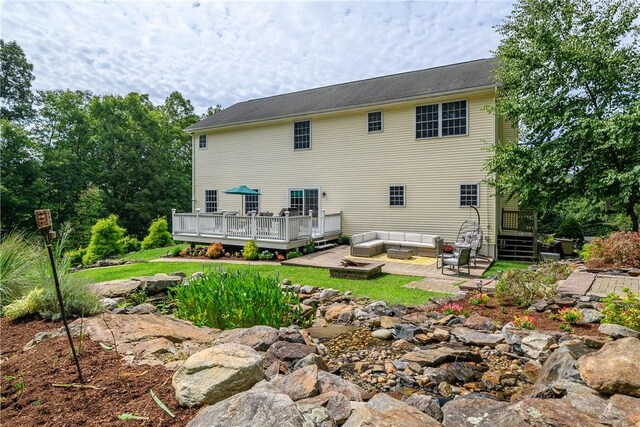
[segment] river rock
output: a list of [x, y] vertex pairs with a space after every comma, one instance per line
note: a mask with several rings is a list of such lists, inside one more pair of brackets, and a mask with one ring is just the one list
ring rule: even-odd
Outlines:
[[604, 323], [599, 326], [598, 331], [615, 339], [620, 338], [629, 337], [640, 338], [640, 332], [634, 330], [620, 325]]
[[553, 336], [541, 333], [533, 333], [523, 338], [521, 342], [521, 348], [523, 353], [527, 356], [533, 359], [540, 359], [541, 361], [546, 359], [550, 353], [550, 347], [556, 343]]
[[349, 304], [334, 304], [328, 307], [324, 315], [325, 319], [330, 322], [337, 322], [348, 323], [353, 319], [353, 315], [354, 307]]
[[359, 386], [348, 381], [336, 375], [322, 371], [317, 371], [318, 386], [320, 393], [325, 393], [333, 391], [344, 394], [350, 401], [362, 401], [368, 399], [370, 395], [368, 392]]
[[140, 288], [146, 291], [148, 295], [153, 295], [162, 292], [166, 291], [168, 288], [173, 287], [183, 282], [183, 278], [179, 276], [172, 276], [165, 274], [158, 274], [151, 276], [145, 276], [133, 278], [131, 279], [140, 282]]
[[345, 423], [352, 411], [350, 402], [344, 394], [334, 391], [330, 391], [316, 396], [298, 401], [298, 405], [305, 404], [312, 404], [321, 406], [327, 409], [332, 419], [336, 421], [339, 424]]
[[317, 382], [318, 369], [316, 365], [311, 365], [295, 371], [294, 372], [281, 377], [277, 378], [274, 383], [279, 389], [290, 396], [292, 400], [296, 401], [302, 399], [311, 397], [318, 394]]
[[289, 362], [294, 362], [310, 354], [318, 353], [315, 347], [303, 344], [286, 342], [287, 341], [277, 341], [268, 349], [267, 353], [282, 361]]
[[460, 341], [466, 343], [479, 346], [488, 346], [493, 347], [504, 340], [504, 337], [500, 334], [492, 334], [478, 331], [464, 327], [456, 327], [450, 332], [454, 337]]
[[553, 397], [564, 394], [564, 389], [557, 386], [559, 382], [569, 380], [575, 381], [579, 379], [579, 373], [576, 367], [576, 358], [571, 354], [570, 347], [562, 346], [551, 354], [543, 364], [533, 389], [532, 395], [535, 397]]
[[264, 351], [268, 350], [270, 346], [278, 340], [279, 336], [279, 331], [272, 327], [260, 325], [249, 328], [241, 328], [226, 330], [222, 332], [216, 341], [216, 344], [223, 344], [232, 343], [244, 345], [251, 347], [257, 351]]
[[581, 357], [578, 361], [578, 367], [582, 380], [590, 387], [607, 394], [623, 394], [640, 397], [640, 339], [628, 337], [607, 343], [598, 351]]
[[421, 333], [422, 329], [411, 324], [397, 324], [394, 328], [393, 335], [395, 339], [403, 339], [409, 341], [413, 339], [415, 335]]
[[415, 393], [403, 400], [405, 403], [418, 409], [433, 418], [439, 421], [442, 421], [443, 417], [442, 411], [437, 399], [435, 397], [422, 394]]
[[193, 420], [188, 423], [186, 427], [245, 427], [249, 426], [270, 427], [304, 427], [304, 418], [291, 398], [273, 385], [262, 381], [252, 389], [234, 395], [200, 411]]
[[379, 329], [377, 330], [376, 330], [371, 333], [372, 337], [384, 340], [388, 340], [392, 338], [393, 338], [393, 334], [390, 330], [386, 329]]
[[250, 347], [238, 344], [223, 344], [214, 346], [190, 356], [178, 370], [174, 373], [172, 381], [178, 403], [183, 406], [192, 407], [216, 403], [238, 393], [249, 389], [264, 377], [262, 366], [263, 356]]
[[463, 322], [463, 326], [467, 328], [476, 330], [493, 332], [496, 328], [494, 324], [489, 317], [478, 315], [477, 314], [469, 317]]
[[383, 328], [388, 329], [392, 329], [397, 325], [402, 323], [402, 320], [396, 317], [385, 316], [381, 316], [380, 319], [380, 327]]
[[604, 317], [604, 315], [599, 311], [594, 309], [588, 308], [582, 308], [580, 310], [582, 314], [583, 322], [588, 323], [596, 323], [601, 321]]
[[446, 362], [458, 360], [470, 360], [478, 362], [481, 362], [481, 357], [465, 348], [460, 348], [438, 347], [438, 348], [423, 350], [418, 350], [407, 353], [399, 359], [406, 362], [413, 362], [418, 364], [421, 366], [436, 366]]
[[368, 402], [364, 405], [354, 410], [349, 418], [343, 426], [346, 427], [367, 427], [371, 426], [382, 427], [436, 427], [441, 425], [438, 421], [414, 407], [382, 393], [376, 395]]

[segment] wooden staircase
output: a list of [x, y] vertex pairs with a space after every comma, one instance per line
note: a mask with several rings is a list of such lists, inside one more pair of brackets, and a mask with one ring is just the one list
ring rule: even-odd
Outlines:
[[537, 216], [536, 212], [528, 211], [509, 211], [503, 210], [501, 228], [502, 232], [498, 234], [498, 259], [503, 260], [515, 261], [536, 262], [538, 258], [537, 239]]

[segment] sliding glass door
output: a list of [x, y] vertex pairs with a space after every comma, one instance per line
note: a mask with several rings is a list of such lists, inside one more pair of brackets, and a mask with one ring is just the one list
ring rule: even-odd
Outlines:
[[293, 209], [297, 209], [300, 215], [308, 215], [309, 210], [313, 210], [313, 216], [317, 217], [320, 207], [319, 188], [293, 188], [289, 190], [289, 208]]

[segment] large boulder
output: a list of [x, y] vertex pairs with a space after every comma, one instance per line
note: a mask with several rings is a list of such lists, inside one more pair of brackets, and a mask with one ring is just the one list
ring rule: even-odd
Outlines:
[[640, 397], [640, 339], [629, 337], [606, 343], [599, 351], [581, 357], [578, 361], [578, 367], [582, 380], [590, 387], [607, 394], [622, 394]]
[[190, 407], [214, 404], [238, 393], [249, 389], [264, 378], [262, 367], [263, 356], [248, 346], [236, 344], [220, 344], [196, 353], [187, 359], [184, 363], [174, 374], [172, 382], [179, 405]]
[[424, 413], [437, 420], [442, 422], [443, 414], [441, 408], [438, 401], [434, 396], [430, 396], [422, 394], [415, 393], [403, 400], [405, 403], [418, 409]]
[[556, 342], [553, 336], [541, 333], [533, 333], [521, 339], [521, 351], [527, 356], [533, 359], [539, 359], [544, 362], [551, 352], [550, 347]]
[[146, 291], [150, 296], [167, 290], [168, 288], [176, 286], [182, 283], [183, 277], [178, 275], [156, 274], [157, 275], [149, 276], [135, 277], [131, 279], [140, 282], [140, 288]]
[[337, 303], [332, 305], [327, 308], [324, 316], [327, 321], [332, 322], [338, 322], [349, 323], [353, 318], [354, 307], [347, 304]]
[[598, 331], [613, 338], [622, 338], [627, 337], [640, 338], [640, 332], [620, 325], [604, 323], [599, 326]]
[[307, 404], [313, 404], [326, 408], [333, 420], [340, 424], [344, 423], [350, 415], [352, 410], [350, 402], [344, 394], [334, 391], [330, 391], [319, 395], [297, 401], [298, 405]]
[[370, 396], [368, 392], [359, 386], [348, 381], [336, 375], [320, 370], [317, 373], [318, 385], [320, 393], [325, 393], [333, 391], [341, 393], [347, 397], [350, 401], [360, 401], [365, 400]]
[[335, 427], [337, 426], [336, 422], [332, 419], [331, 415], [327, 409], [321, 406], [313, 404], [299, 404], [298, 402], [297, 407], [304, 419], [303, 427]]
[[262, 381], [252, 389], [234, 395], [211, 406], [206, 407], [197, 414], [195, 418], [188, 423], [186, 427], [245, 427], [249, 426], [270, 427], [302, 427], [304, 423], [304, 418], [291, 398], [273, 385]]
[[279, 339], [279, 331], [272, 327], [261, 325], [248, 328], [241, 328], [226, 330], [222, 332], [216, 341], [216, 344], [220, 344], [233, 343], [245, 345], [251, 347], [255, 350], [260, 351], [265, 351]]
[[489, 317], [474, 314], [463, 321], [463, 326], [470, 329], [493, 332], [497, 328]]
[[285, 341], [278, 341], [272, 345], [267, 352], [268, 355], [285, 362], [290, 362], [294, 363], [298, 360], [310, 354], [318, 353], [316, 347], [298, 343], [293, 343]]
[[393, 398], [386, 394], [382, 393], [376, 395], [367, 403], [355, 409], [343, 427], [369, 427], [373, 426], [380, 427], [436, 427], [441, 426], [439, 422], [416, 408], [398, 400]]
[[608, 400], [605, 408], [600, 417], [600, 421], [615, 427], [635, 427], [640, 426], [640, 399], [623, 395], [614, 395]]
[[96, 283], [89, 285], [90, 289], [99, 296], [109, 298], [122, 297], [131, 292], [138, 290], [141, 286], [141, 282], [137, 280], [128, 280], [115, 280]]
[[489, 413], [497, 412], [507, 407], [508, 403], [499, 401], [476, 395], [471, 395], [467, 396], [460, 396], [446, 403], [442, 408], [443, 416], [442, 425], [446, 427], [455, 427], [479, 425], [484, 421], [485, 413], [488, 418]]
[[579, 379], [579, 374], [576, 365], [576, 359], [571, 352], [569, 347], [563, 346], [553, 352], [543, 364], [537, 379], [535, 383], [532, 395], [535, 397], [553, 397], [564, 394], [564, 388], [559, 386], [569, 379], [575, 381]]
[[317, 385], [318, 381], [318, 367], [315, 365], [311, 365], [295, 371], [294, 372], [281, 377], [277, 378], [274, 383], [278, 388], [288, 395], [295, 401], [314, 396], [318, 394], [318, 389]]

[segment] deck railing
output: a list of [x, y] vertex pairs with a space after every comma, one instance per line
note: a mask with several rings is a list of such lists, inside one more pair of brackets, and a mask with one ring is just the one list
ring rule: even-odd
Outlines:
[[537, 230], [537, 216], [535, 211], [514, 211], [502, 210], [502, 230], [510, 230], [535, 233]]
[[248, 215], [242, 216], [223, 213], [177, 213], [172, 209], [172, 231], [174, 235], [185, 235], [189, 236], [231, 238], [245, 240], [289, 242], [293, 241], [308, 240], [330, 234], [339, 234], [341, 229], [341, 213], [326, 214], [322, 210], [319, 215], [314, 217], [311, 210], [308, 216], [291, 216], [287, 213], [282, 217]]

